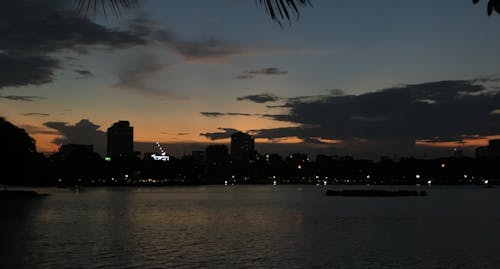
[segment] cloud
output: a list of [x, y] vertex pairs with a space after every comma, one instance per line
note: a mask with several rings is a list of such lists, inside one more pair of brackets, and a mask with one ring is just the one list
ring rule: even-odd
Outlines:
[[31, 112], [29, 113], [24, 113], [20, 115], [27, 116], [40, 116], [45, 117], [51, 115], [47, 113]]
[[63, 144], [67, 144], [71, 143], [76, 144], [90, 144], [94, 145], [94, 149], [101, 154], [105, 153], [106, 143], [106, 132], [99, 130], [100, 126], [95, 124], [90, 121], [86, 119], [82, 119], [77, 123], [73, 125], [69, 124], [66, 122], [45, 122], [44, 126], [57, 131], [61, 136], [53, 140], [53, 144], [54, 143], [58, 145]]
[[271, 102], [275, 102], [281, 99], [281, 98], [273, 94], [265, 93], [262, 94], [250, 95], [239, 97], [237, 97], [237, 100], [240, 101], [249, 101], [257, 103], [264, 103]]
[[6, 95], [0, 95], [0, 98], [15, 101], [32, 102], [34, 101], [47, 99], [45, 97], [37, 96], [28, 96], [14, 95], [10, 95], [4, 96]]
[[284, 104], [267, 105], [268, 108], [286, 108], [290, 107], [292, 103], [301, 102], [319, 100], [328, 97], [336, 96], [340, 96], [346, 94], [342, 90], [336, 89], [331, 90], [326, 90], [327, 94], [321, 95], [303, 96], [299, 96], [286, 98], [275, 95], [270, 93], [266, 93], [251, 95], [242, 96], [237, 98], [238, 101], [249, 101], [257, 103], [268, 103], [280, 101], [284, 102]]
[[218, 117], [226, 115], [224, 114], [226, 113], [214, 112], [201, 112], [199, 113], [206, 117]]
[[60, 60], [54, 57], [54, 53], [65, 51], [71, 51], [79, 53], [87, 53], [90, 49], [99, 47], [110, 49], [119, 49], [148, 43], [141, 34], [130, 30], [111, 29], [95, 23], [87, 18], [78, 14], [71, 5], [67, 5], [67, 1], [59, 0], [18, 0], [14, 1], [4, 1], [0, 10], [0, 58], [0, 88], [12, 86], [16, 87], [30, 85], [39, 85], [52, 82], [55, 70], [61, 68]]
[[211, 37], [200, 40], [188, 41], [182, 40], [172, 33], [165, 30], [160, 30], [156, 32], [155, 39], [172, 50], [189, 60], [218, 59], [236, 55], [242, 54], [246, 51], [237, 46]]
[[232, 134], [233, 134], [240, 131], [239, 130], [230, 128], [218, 128], [221, 132], [202, 133], [201, 132], [200, 136], [203, 136], [211, 140], [219, 140], [223, 139], [230, 138]]
[[[381, 143], [388, 146], [392, 140], [402, 145], [414, 145], [417, 140], [431, 140], [438, 137], [440, 141], [462, 141], [464, 137], [477, 135], [482, 136], [487, 136], [500, 134], [500, 118], [496, 116], [496, 112], [500, 106], [500, 92], [491, 89], [473, 80], [455, 80], [424, 83], [384, 89], [359, 95], [321, 95], [316, 98], [287, 98], [284, 105], [289, 109], [287, 113], [281, 114], [266, 114], [265, 116], [275, 120], [294, 124], [295, 126], [289, 127], [253, 130], [256, 137], [274, 139], [296, 136], [307, 142], [314, 138], [340, 140], [358, 147], [373, 147], [373, 143]], [[421, 100], [434, 100], [430, 102]]]
[[245, 71], [241, 74], [236, 77], [238, 79], [251, 79], [259, 75], [284, 75], [288, 74], [288, 71], [275, 67], [267, 67], [269, 68], [265, 68], [254, 70], [249, 70]]
[[75, 71], [74, 69], [74, 72], [80, 75], [85, 78], [85, 77], [89, 77], [93, 76], [93, 73], [89, 70], [80, 69], [76, 69]]
[[6, 87], [17, 87], [29, 85], [40, 85], [53, 81], [54, 70], [59, 67], [59, 62], [56, 60], [46, 56], [28, 56], [10, 55], [0, 51], [0, 89]]
[[141, 35], [147, 39], [150, 44], [157, 44], [166, 47], [170, 50], [182, 56], [188, 60], [208, 60], [212, 59], [219, 60], [228, 57], [247, 53], [247, 50], [237, 45], [227, 41], [221, 40], [211, 36], [193, 40], [185, 40], [171, 30], [161, 26], [152, 20], [145, 18], [147, 19], [134, 19], [129, 22], [128, 27], [135, 32], [141, 33]]
[[49, 128], [31, 125], [26, 124], [24, 125], [19, 126], [27, 131], [30, 135], [40, 134], [55, 135], [59, 135], [60, 133], [58, 131], [49, 129]]
[[112, 86], [115, 88], [129, 91], [149, 96], [160, 97], [173, 97], [169, 92], [164, 89], [162, 89], [150, 84], [151, 76], [162, 71], [166, 68], [166, 64], [160, 62], [154, 55], [144, 55], [129, 69], [121, 71], [118, 78], [120, 80]]
[[[72, 52], [80, 54], [85, 54], [95, 49], [118, 50], [144, 45], [158, 45], [163, 46], [189, 60], [219, 60], [231, 56], [244, 54], [249, 51], [235, 44], [212, 37], [208, 37], [189, 40], [183, 39], [172, 31], [148, 19], [136, 19], [131, 21], [123, 27], [112, 28], [98, 24], [77, 12], [75, 6], [64, 0], [17, 0], [15, 1], [4, 1], [0, 10], [0, 74], [0, 89], [6, 87], [17, 87], [29, 85], [39, 85], [52, 82], [56, 71], [63, 67], [62, 60], [75, 60], [72, 56], [59, 57], [61, 52]], [[84, 77], [92, 76], [91, 70], [78, 69], [73, 71]], [[151, 92], [151, 87], [139, 87]], [[138, 67], [131, 71], [140, 71]], [[150, 64], [142, 67], [151, 68]], [[137, 89], [138, 87], [130, 87], [130, 89]]]
[[215, 112], [200, 112], [201, 115], [208, 117], [214, 117], [231, 116], [260, 116], [260, 114], [241, 113], [229, 112], [230, 113]]

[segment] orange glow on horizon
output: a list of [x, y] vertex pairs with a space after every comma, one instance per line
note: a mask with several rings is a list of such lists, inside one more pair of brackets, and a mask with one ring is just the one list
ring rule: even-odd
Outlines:
[[419, 146], [437, 147], [448, 148], [453, 148], [474, 147], [487, 146], [489, 140], [498, 139], [500, 139], [500, 135], [496, 135], [494, 136], [489, 136], [482, 138], [480, 138], [464, 139], [463, 142], [429, 142], [420, 140], [416, 141], [416, 145]]

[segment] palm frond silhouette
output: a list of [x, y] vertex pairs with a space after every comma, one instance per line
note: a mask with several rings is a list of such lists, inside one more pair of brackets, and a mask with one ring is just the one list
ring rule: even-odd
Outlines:
[[[290, 21], [294, 17], [298, 18], [300, 8], [307, 6], [312, 6], [311, 1], [309, 0], [255, 0], [259, 5], [264, 6], [271, 19], [277, 22], [281, 25], [281, 21]], [[106, 18], [110, 13], [116, 16], [120, 15], [121, 11], [138, 3], [140, 0], [74, 0], [77, 8], [80, 13], [86, 16], [94, 16], [101, 11]]]
[[[498, 13], [500, 13], [500, 0], [489, 0], [487, 6], [487, 12], [489, 16], [491, 16], [494, 10], [495, 11]], [[480, 0], [472, 0], [474, 4], [480, 3], [479, 2]]]

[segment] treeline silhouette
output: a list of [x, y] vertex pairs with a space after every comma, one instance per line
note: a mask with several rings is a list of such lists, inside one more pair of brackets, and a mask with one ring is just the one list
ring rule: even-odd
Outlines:
[[283, 157], [277, 154], [257, 155], [249, 161], [233, 161], [229, 159], [224, 161], [208, 163], [192, 156], [187, 156], [180, 158], [172, 158], [168, 161], [157, 161], [150, 159], [129, 158], [107, 161], [96, 153], [89, 151], [75, 151], [68, 154], [57, 153], [47, 157], [35, 151], [35, 141], [24, 131], [0, 117], [0, 133], [2, 133], [1, 176], [1, 183], [8, 185], [67, 186], [81, 185], [96, 186], [142, 185], [253, 184], [395, 184], [426, 184], [430, 181], [434, 184], [496, 184], [500, 182], [500, 158], [488, 158], [476, 159], [464, 157], [455, 157], [426, 160], [411, 158], [404, 158], [397, 160], [382, 157], [379, 161], [363, 160], [356, 160], [351, 157], [318, 155], [315, 160], [309, 159], [307, 155], [298, 153]]

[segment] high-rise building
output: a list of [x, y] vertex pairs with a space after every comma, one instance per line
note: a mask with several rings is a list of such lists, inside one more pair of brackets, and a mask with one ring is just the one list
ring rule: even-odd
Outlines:
[[242, 132], [238, 132], [231, 135], [231, 156], [233, 160], [240, 161], [247, 161], [251, 160], [255, 152], [254, 141], [254, 137]]
[[133, 128], [128, 121], [118, 121], [108, 128], [107, 133], [107, 155], [113, 159], [132, 158], [135, 156], [133, 150]]

